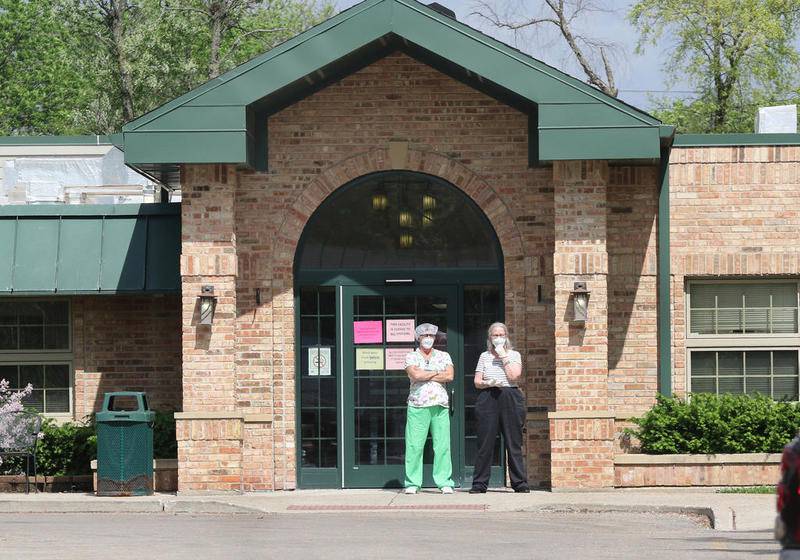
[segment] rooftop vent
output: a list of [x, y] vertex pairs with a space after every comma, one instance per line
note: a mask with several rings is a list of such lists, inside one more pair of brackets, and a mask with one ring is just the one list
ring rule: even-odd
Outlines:
[[454, 20], [458, 20], [457, 19], [455, 12], [437, 2], [433, 2], [426, 5], [433, 10], [441, 14]]
[[797, 105], [784, 105], [782, 106], [762, 107], [758, 109], [755, 122], [755, 129], [757, 133], [797, 133]]

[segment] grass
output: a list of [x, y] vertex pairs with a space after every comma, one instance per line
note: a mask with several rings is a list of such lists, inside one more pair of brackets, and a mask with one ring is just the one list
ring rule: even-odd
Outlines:
[[776, 494], [776, 486], [751, 486], [749, 487], [734, 487], [718, 489], [717, 493], [754, 494]]

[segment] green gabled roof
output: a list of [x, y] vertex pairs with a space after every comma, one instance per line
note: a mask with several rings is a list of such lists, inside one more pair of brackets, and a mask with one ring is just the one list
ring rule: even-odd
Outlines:
[[14, 205], [0, 206], [0, 295], [157, 293], [180, 292], [179, 258], [180, 254], [180, 204], [72, 205]]
[[655, 159], [659, 158], [659, 120], [476, 30], [435, 11], [414, 0], [365, 0], [269, 51], [141, 117], [123, 127], [127, 163], [137, 164], [186, 163], [243, 163], [255, 165], [259, 151], [266, 150], [261, 130], [264, 117], [385, 55], [399, 49], [461, 77], [471, 84], [521, 108], [533, 116], [540, 160], [571, 159]]

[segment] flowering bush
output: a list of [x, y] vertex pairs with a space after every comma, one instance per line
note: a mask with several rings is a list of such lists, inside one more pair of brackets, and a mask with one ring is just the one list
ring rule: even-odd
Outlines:
[[[13, 448], [19, 436], [15, 429], [19, 424], [13, 421], [13, 414], [20, 412], [24, 409], [23, 399], [31, 394], [33, 388], [29, 383], [22, 391], [11, 391], [10, 384], [6, 379], [0, 379], [0, 448]], [[2, 464], [2, 457], [0, 457], [0, 464]]]

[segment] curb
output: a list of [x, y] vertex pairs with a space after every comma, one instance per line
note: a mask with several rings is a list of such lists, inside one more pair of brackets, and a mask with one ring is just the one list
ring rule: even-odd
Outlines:
[[169, 514], [255, 514], [274, 516], [278, 514], [254, 507], [238, 505], [233, 503], [214, 500], [171, 500], [163, 502], [163, 512]]
[[[123, 500], [81, 501], [54, 500], [28, 501], [0, 500], [0, 513], [21, 513], [55, 514], [66, 513], [91, 514], [101, 513], [134, 514], [162, 513], [171, 514], [252, 514], [276, 516], [280, 513], [291, 514], [298, 511], [277, 512], [251, 506], [247, 506], [221, 500], [178, 500], [169, 500], [127, 501]], [[545, 505], [515, 508], [507, 511], [545, 513], [625, 513], [676, 514], [699, 518], [704, 525], [710, 528], [725, 531], [736, 530], [733, 510], [716, 512], [713, 508], [695, 506], [588, 504], [549, 504]], [[399, 511], [403, 509], [388, 507], [383, 512]], [[482, 512], [489, 513], [493, 512], [490, 506]], [[498, 513], [504, 510], [493, 510]]]
[[553, 504], [545, 506], [530, 508], [524, 508], [516, 511], [556, 513], [641, 513], [664, 514], [676, 514], [697, 517], [709, 528], [724, 530], [718, 526], [717, 517], [713, 509], [709, 507], [689, 507], [656, 505], [658, 506], [636, 505], [591, 505], [569, 504]]
[[0, 500], [0, 513], [160, 513], [164, 511], [163, 502], [157, 501], [128, 502], [120, 501], [65, 501], [57, 500], [49, 501], [43, 500], [27, 501]]

